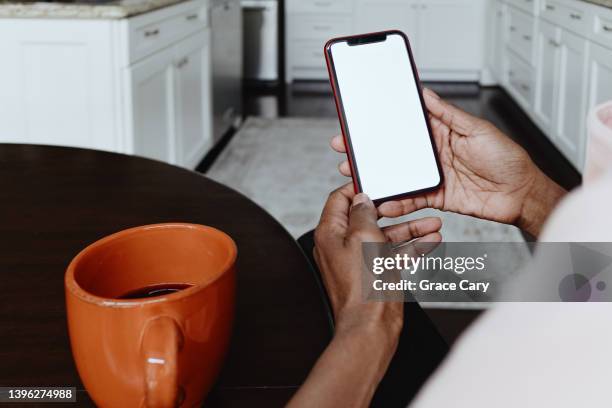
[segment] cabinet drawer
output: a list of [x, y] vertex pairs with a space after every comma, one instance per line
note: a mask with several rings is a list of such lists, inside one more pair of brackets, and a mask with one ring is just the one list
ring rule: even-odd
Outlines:
[[288, 0], [286, 4], [287, 10], [288, 12], [309, 13], [350, 13], [352, 10], [352, 0]]
[[530, 14], [531, 15], [536, 15], [538, 11], [538, 6], [539, 0], [507, 0], [508, 4], [509, 4], [518, 8]]
[[608, 48], [612, 48], [612, 11], [608, 13], [602, 13], [595, 16], [592, 28], [590, 37], [595, 41]]
[[290, 60], [293, 68], [326, 69], [325, 56], [324, 58], [323, 45], [318, 41], [292, 41], [291, 44], [290, 51], [292, 55]]
[[533, 104], [534, 97], [534, 72], [532, 68], [510, 52], [508, 52], [507, 59], [507, 83], [509, 90], [517, 99], [524, 109], [529, 110]]
[[301, 15], [293, 17], [289, 16], [288, 20], [290, 24], [289, 38], [293, 40], [315, 40], [320, 41], [321, 48], [325, 42], [331, 38], [341, 36], [345, 36], [351, 34], [351, 19], [347, 17], [332, 17], [310, 16]]
[[589, 27], [589, 19], [590, 15], [584, 8], [572, 7], [572, 6], [562, 2], [554, 0], [542, 0], [541, 13], [542, 18], [559, 25], [566, 29], [582, 35], [587, 35]]
[[519, 55], [531, 64], [532, 64], [534, 59], [535, 25], [535, 18], [517, 10], [509, 9], [508, 18], [508, 31], [507, 36], [508, 42], [508, 46]]
[[208, 23], [205, 2], [199, 1], [192, 1], [179, 4], [175, 6], [164, 8], [154, 12], [141, 15], [128, 20], [129, 40], [129, 61], [132, 63], [160, 50], [177, 41], [207, 27]]

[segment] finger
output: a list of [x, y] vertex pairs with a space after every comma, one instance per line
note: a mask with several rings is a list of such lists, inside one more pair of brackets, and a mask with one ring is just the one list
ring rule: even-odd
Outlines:
[[361, 193], [354, 197], [349, 217], [349, 224], [347, 237], [356, 239], [362, 242], [385, 242], [385, 236], [377, 223], [378, 215], [375, 205], [366, 194]]
[[410, 242], [413, 244], [413, 248], [416, 254], [421, 255], [426, 255], [436, 249], [442, 241], [442, 235], [438, 232], [433, 232]]
[[340, 153], [346, 153], [346, 149], [342, 135], [336, 135], [338, 136], [334, 136], [331, 140], [330, 145], [332, 149]]
[[352, 201], [355, 194], [352, 184], [347, 184], [330, 193], [330, 194], [322, 212], [316, 234], [320, 238], [340, 237], [344, 238], [348, 227], [348, 217]]
[[388, 240], [392, 242], [402, 242], [425, 236], [432, 233], [437, 232], [441, 229], [442, 225], [441, 219], [437, 217], [427, 217], [425, 218], [419, 219], [406, 222], [384, 228], [383, 231]]
[[350, 166], [348, 161], [344, 161], [340, 163], [338, 167], [339, 172], [344, 176], [349, 177], [351, 177], [352, 173]]
[[402, 201], [392, 201], [386, 202], [379, 206], [378, 210], [381, 217], [393, 218], [405, 215], [421, 209], [429, 207], [426, 197], [415, 197], [415, 198], [400, 200]]
[[465, 136], [470, 135], [475, 128], [479, 125], [480, 119], [473, 116], [445, 101], [432, 91], [426, 88], [425, 88], [423, 92], [425, 103], [429, 112], [454, 131]]
[[395, 248], [395, 252], [402, 254], [407, 254], [413, 257], [417, 257], [428, 254], [437, 248], [442, 241], [442, 235], [438, 232], [433, 232], [417, 239], [406, 243], [402, 245]]

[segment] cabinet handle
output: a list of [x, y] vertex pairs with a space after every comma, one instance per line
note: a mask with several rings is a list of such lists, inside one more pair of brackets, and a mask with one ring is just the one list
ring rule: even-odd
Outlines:
[[570, 16], [571, 19], [577, 20], [581, 20], [582, 16], [578, 14], [574, 13], [571, 13]]
[[553, 5], [547, 4], [546, 7], [546, 9], [550, 11], [554, 11], [555, 10], [555, 6]]
[[611, 27], [607, 25], [603, 25], [603, 27], [604, 31], [611, 32], [612, 32], [612, 27]]
[[514, 26], [510, 26], [509, 29], [511, 32], [515, 32], [516, 31], [516, 27]]
[[532, 37], [529, 35], [523, 35], [523, 39], [527, 41], [531, 41]]
[[508, 76], [510, 77], [514, 77], [515, 74], [513, 70], [509, 70], [508, 72]]
[[559, 47], [562, 45], [554, 40], [550, 39], [549, 42], [549, 44], [555, 47]]
[[159, 34], [160, 30], [156, 28], [157, 29], [152, 30], [148, 30], [144, 32], [144, 36], [147, 37], [157, 36]]
[[184, 18], [188, 21], [194, 20], [198, 18], [198, 14], [190, 14], [188, 15]]
[[520, 87], [525, 91], [529, 91], [530, 89], [530, 87], [529, 86], [525, 84], [521, 84]]
[[184, 57], [176, 63], [176, 67], [179, 69], [183, 68], [183, 67], [189, 63], [189, 59], [188, 57]]

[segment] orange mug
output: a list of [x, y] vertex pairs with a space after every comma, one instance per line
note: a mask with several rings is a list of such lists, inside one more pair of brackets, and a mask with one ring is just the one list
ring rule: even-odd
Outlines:
[[222, 365], [229, 343], [234, 314], [236, 245], [228, 235], [214, 228], [199, 225], [171, 223], [138, 227], [119, 232], [93, 243], [78, 254], [69, 265], [65, 277], [65, 287], [68, 325], [72, 351], [81, 380], [96, 405], [104, 407], [190, 407], [201, 404], [213, 385]]

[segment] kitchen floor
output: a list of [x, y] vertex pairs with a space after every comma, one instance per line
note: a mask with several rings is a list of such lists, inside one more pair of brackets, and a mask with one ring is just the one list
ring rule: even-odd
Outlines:
[[[580, 184], [581, 176], [509, 96], [504, 91], [497, 87], [482, 88], [476, 84], [466, 83], [428, 83], [424, 84], [444, 98], [461, 108], [477, 116], [487, 119], [521, 145], [528, 151], [534, 161], [542, 170], [566, 189], [572, 189]], [[302, 82], [288, 86], [283, 89], [275, 88], [246, 88], [244, 92], [244, 116], [285, 117], [304, 117], [337, 118], [335, 105], [328, 82]]]
[[[554, 180], [567, 189], [572, 189], [581, 183], [581, 176], [536, 126], [531, 121], [505, 92], [497, 87], [483, 88], [475, 84], [430, 83], [426, 85], [457, 106], [477, 116], [487, 119], [520, 144], [527, 150], [537, 165]], [[244, 117], [255, 116], [270, 118], [286, 117], [317, 118], [337, 118], [335, 104], [327, 82], [304, 82], [281, 88], [259, 88], [249, 87], [244, 89]], [[426, 309], [427, 313], [448, 343], [452, 344], [465, 329], [477, 318], [481, 311], [469, 310]], [[207, 171], [232, 138], [231, 133], [209, 154], [198, 168], [202, 173]]]

